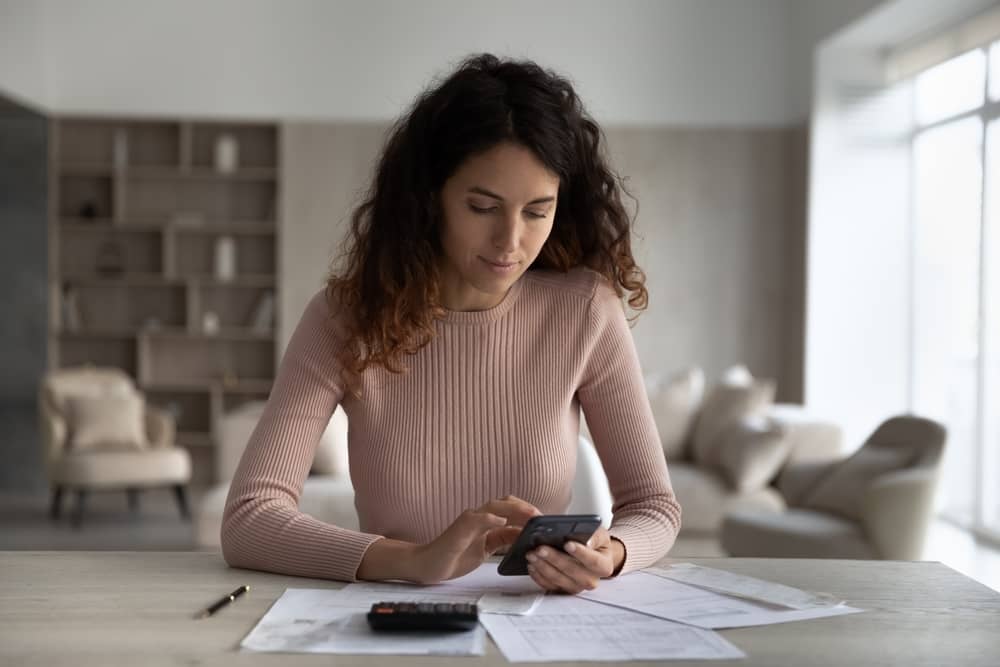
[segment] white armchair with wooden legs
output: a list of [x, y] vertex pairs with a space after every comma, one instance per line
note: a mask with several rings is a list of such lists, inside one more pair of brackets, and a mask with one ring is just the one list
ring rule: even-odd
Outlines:
[[52, 489], [51, 517], [59, 518], [64, 492], [74, 492], [77, 500], [71, 522], [77, 527], [81, 523], [88, 491], [126, 490], [130, 508], [136, 511], [140, 490], [156, 487], [172, 487], [183, 519], [191, 518], [185, 490], [192, 474], [189, 452], [174, 444], [175, 424], [170, 414], [148, 405], [127, 374], [116, 368], [81, 367], [51, 371], [45, 376], [40, 389], [39, 404], [41, 435], [46, 470]]

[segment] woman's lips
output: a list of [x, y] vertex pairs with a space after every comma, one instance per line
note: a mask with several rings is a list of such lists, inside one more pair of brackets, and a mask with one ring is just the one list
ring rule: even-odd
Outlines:
[[519, 266], [519, 262], [497, 262], [481, 257], [479, 257], [493, 273], [504, 275], [511, 273]]

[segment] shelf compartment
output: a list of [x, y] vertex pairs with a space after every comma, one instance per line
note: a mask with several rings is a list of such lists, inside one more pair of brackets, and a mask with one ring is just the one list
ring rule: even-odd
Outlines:
[[[254, 334], [262, 339], [267, 334], [256, 332], [250, 328], [258, 307], [267, 294], [273, 294], [272, 290], [253, 287], [241, 287], [215, 284], [201, 286], [198, 295], [198, 312], [192, 315], [196, 322], [201, 322], [202, 315], [207, 312], [214, 312], [218, 317], [223, 331], [229, 329], [247, 334]], [[273, 327], [267, 333], [273, 335]]]
[[[220, 235], [201, 233], [190, 233], [177, 231], [176, 260], [176, 275], [183, 276], [212, 278], [214, 270], [215, 245]], [[236, 277], [247, 276], [273, 275], [276, 269], [274, 241], [272, 237], [261, 235], [232, 235], [236, 249]]]
[[161, 384], [201, 383], [205, 386], [222, 385], [247, 381], [254, 383], [263, 381], [269, 383], [274, 374], [274, 347], [271, 341], [244, 341], [224, 340], [206, 337], [186, 338], [139, 336], [142, 361], [142, 379], [144, 384], [153, 385]]
[[101, 367], [115, 367], [120, 368], [134, 377], [137, 371], [136, 364], [136, 339], [105, 339], [63, 338], [58, 341], [58, 364], [60, 368], [90, 365]]
[[179, 122], [132, 120], [100, 120], [80, 119], [62, 121], [59, 127], [57, 148], [61, 166], [71, 169], [102, 166], [109, 169], [114, 166], [114, 146], [116, 132], [124, 132], [127, 144], [127, 166], [178, 166], [180, 162], [180, 126]]
[[189, 169], [184, 169], [173, 167], [132, 167], [123, 172], [124, 176], [137, 179], [152, 179], [166, 181], [270, 181], [278, 178], [278, 171], [272, 168], [241, 168], [232, 172], [223, 172], [204, 167], [197, 167]]
[[197, 122], [192, 125], [191, 136], [192, 144], [191, 151], [193, 168], [215, 168], [215, 147], [217, 139], [224, 134], [232, 135], [236, 139], [238, 147], [238, 157], [237, 164], [240, 169], [276, 168], [278, 164], [278, 129], [273, 125], [245, 123]]
[[117, 248], [120, 258], [120, 267], [123, 275], [136, 274], [161, 274], [163, 269], [162, 262], [162, 234], [157, 231], [135, 230], [125, 230], [108, 226], [88, 230], [85, 224], [60, 228], [60, 247], [72, 248], [72, 252], [61, 252], [59, 259], [59, 270], [62, 275], [100, 275], [101, 257], [103, 253], [109, 253], [114, 256], [113, 248]]
[[167, 220], [180, 213], [197, 213], [209, 220], [274, 220], [276, 211], [276, 183], [272, 180], [263, 181], [217, 180], [189, 180], [156, 176], [154, 171], [148, 176], [130, 173], [125, 176], [125, 209], [122, 213], [122, 219], [158, 219]]
[[177, 432], [202, 432], [207, 433], [211, 431], [212, 423], [209, 396], [208, 391], [189, 391], [185, 392], [146, 390], [145, 394], [148, 403], [175, 415]]
[[113, 194], [113, 180], [110, 175], [79, 173], [60, 173], [59, 178], [59, 196], [58, 209], [60, 217], [68, 217], [87, 218], [84, 212], [84, 208], [89, 206], [92, 218], [106, 219], [114, 217]]
[[164, 327], [186, 327], [186, 301], [184, 286], [149, 285], [136, 289], [128, 283], [95, 281], [91, 283], [79, 283], [65, 287], [74, 291], [78, 310], [78, 317], [81, 331], [138, 329], [148, 326], [154, 320]]

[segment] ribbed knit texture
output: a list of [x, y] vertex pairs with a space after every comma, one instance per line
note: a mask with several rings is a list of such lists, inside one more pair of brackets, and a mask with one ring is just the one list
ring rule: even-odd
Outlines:
[[[406, 360], [408, 370], [399, 376], [377, 366], [362, 373], [360, 397], [343, 391], [334, 351], [344, 331], [321, 291], [310, 302], [287, 348], [263, 416], [250, 439], [229, 491], [221, 535], [224, 556], [230, 565], [303, 576], [353, 581], [368, 546], [382, 537], [425, 543], [435, 538], [464, 510], [510, 494], [527, 500], [546, 514], [564, 513], [569, 504], [575, 471], [580, 408], [584, 412], [614, 498], [611, 534], [625, 543], [627, 555], [622, 573], [653, 564], [671, 548], [679, 528], [681, 511], [673, 493], [621, 301], [603, 278], [588, 269], [562, 273], [529, 271], [513, 285], [501, 303], [488, 311], [450, 312], [437, 325], [434, 341]], [[298, 512], [298, 501], [320, 437], [336, 406], [342, 402], [348, 416], [350, 469], [361, 532], [343, 529]]]

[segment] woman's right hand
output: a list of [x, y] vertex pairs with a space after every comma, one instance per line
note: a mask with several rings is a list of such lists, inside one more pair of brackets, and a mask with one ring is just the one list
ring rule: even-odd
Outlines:
[[490, 501], [475, 510], [466, 510], [436, 539], [427, 544], [417, 547], [415, 557], [416, 572], [420, 583], [429, 584], [459, 577], [471, 572], [498, 550], [513, 543], [529, 518], [542, 514], [534, 505], [513, 496]]

